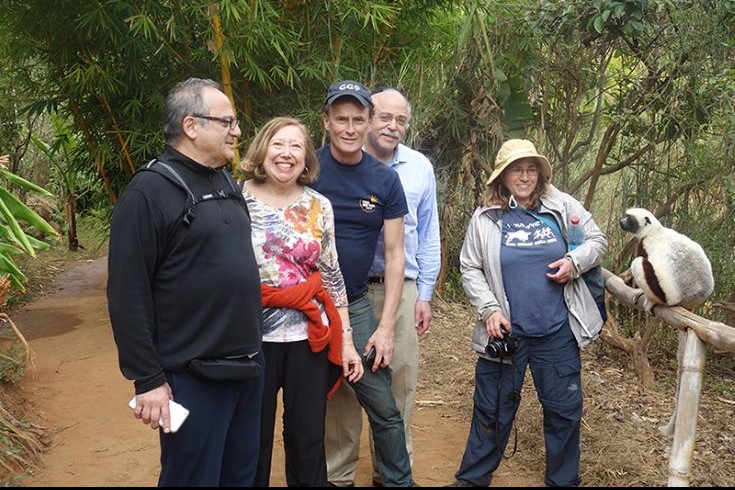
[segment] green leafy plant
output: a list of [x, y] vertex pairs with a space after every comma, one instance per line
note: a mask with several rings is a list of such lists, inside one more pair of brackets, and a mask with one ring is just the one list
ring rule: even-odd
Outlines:
[[58, 234], [50, 224], [10, 192], [5, 184], [12, 184], [53, 198], [53, 194], [39, 186], [20, 177], [7, 170], [6, 164], [9, 160], [8, 156], [0, 156], [0, 215], [0, 276], [7, 274], [10, 282], [11, 286], [22, 291], [27, 278], [19, 268], [13, 258], [15, 254], [23, 253], [36, 257], [36, 250], [47, 248], [48, 244], [27, 234], [22, 227], [22, 222], [36, 229], [53, 238], [58, 240]]
[[59, 184], [59, 193], [63, 196], [66, 213], [68, 242], [70, 251], [76, 251], [79, 247], [77, 232], [77, 208], [78, 200], [81, 196], [85, 181], [85, 176], [78, 163], [75, 166], [75, 161], [81, 161], [83, 166], [87, 164], [84, 157], [84, 152], [80, 150], [79, 137], [75, 133], [68, 120], [56, 113], [52, 113], [50, 118], [54, 129], [54, 140], [50, 145], [34, 135], [31, 135], [31, 140], [34, 144], [43, 154], [51, 164], [58, 176]]

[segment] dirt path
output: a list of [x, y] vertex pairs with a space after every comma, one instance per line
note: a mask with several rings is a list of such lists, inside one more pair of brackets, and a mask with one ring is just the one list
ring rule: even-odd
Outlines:
[[[158, 434], [143, 425], [132, 416], [127, 404], [133, 393], [131, 384], [120, 375], [107, 312], [105, 294], [106, 258], [75, 264], [57, 277], [48, 295], [14, 314], [14, 320], [27, 338], [34, 354], [35, 376], [30, 370], [20, 386], [54, 435], [51, 447], [43, 459], [41, 467], [20, 482], [27, 486], [155, 486], [159, 469]], [[440, 406], [421, 406], [414, 415], [415, 479], [423, 486], [442, 486], [452, 481], [464, 447], [468, 423], [451, 408]], [[500, 466], [492, 486], [542, 486], [541, 475], [536, 470], [525, 477], [527, 469], [520, 473]], [[357, 486], [370, 486], [369, 454], [364, 430]], [[278, 433], [271, 482], [272, 486], [284, 486], [282, 447]]]

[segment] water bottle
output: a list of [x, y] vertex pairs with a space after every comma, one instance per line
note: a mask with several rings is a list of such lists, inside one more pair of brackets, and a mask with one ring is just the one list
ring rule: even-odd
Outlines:
[[577, 215], [570, 217], [568, 229], [567, 229], [570, 248], [572, 250], [578, 246], [583, 244], [585, 240], [585, 234], [584, 229], [580, 222], [580, 218]]
[[[581, 274], [583, 279], [596, 303], [603, 322], [607, 320], [607, 314], [605, 302], [605, 284], [601, 266], [598, 265]], [[579, 217], [575, 215], [570, 217], [567, 230], [570, 249], [571, 251], [585, 242], [585, 233]]]

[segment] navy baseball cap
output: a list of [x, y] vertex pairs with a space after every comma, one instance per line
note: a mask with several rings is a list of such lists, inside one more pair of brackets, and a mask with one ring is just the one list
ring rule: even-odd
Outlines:
[[351, 80], [344, 80], [335, 83], [330, 86], [328, 90], [325, 105], [329, 106], [335, 102], [338, 98], [345, 96], [349, 96], [358, 100], [363, 106], [368, 107], [372, 106], [371, 93], [369, 89], [359, 82]]

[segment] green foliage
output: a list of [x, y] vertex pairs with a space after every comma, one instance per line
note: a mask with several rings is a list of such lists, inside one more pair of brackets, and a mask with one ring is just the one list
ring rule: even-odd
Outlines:
[[45, 249], [37, 251], [37, 256], [33, 257], [24, 254], [17, 256], [16, 265], [30, 278], [24, 290], [11, 290], [8, 299], [8, 308], [11, 309], [31, 301], [46, 292], [42, 285], [49, 283], [60, 269], [61, 264], [73, 261], [96, 259], [106, 254], [109, 235], [109, 216], [102, 211], [94, 211], [79, 217], [78, 226], [79, 241], [85, 245], [77, 251], [70, 251], [64, 238], [50, 244]]
[[442, 297], [445, 301], [456, 302], [465, 302], [466, 299], [461, 281], [461, 275], [458, 268], [452, 268], [449, 272], [447, 276], [444, 292]]
[[610, 27], [621, 31], [626, 35], [630, 36], [642, 31], [644, 19], [645, 11], [648, 5], [648, 0], [631, 1], [627, 0], [594, 0], [592, 3], [594, 13], [590, 15], [587, 25], [588, 30], [594, 29], [598, 34], [602, 34], [610, 22]]
[[[273, 115], [295, 115], [307, 123], [317, 144], [327, 140], [319, 117], [326, 87], [338, 78], [358, 78], [370, 86], [393, 85], [406, 93], [412, 104], [412, 119], [406, 142], [427, 154], [436, 167], [443, 229], [450, 268], [455, 268], [466, 223], [481, 195], [500, 142], [510, 136], [530, 137], [553, 161], [555, 185], [586, 202], [609, 236], [612, 246], [605, 265], [618, 272], [627, 268], [626, 241], [617, 228], [617, 219], [627, 205], [647, 206], [703, 243], [716, 264], [717, 300], [733, 300], [731, 227], [716, 226], [733, 218], [734, 186], [731, 167], [735, 121], [734, 1], [683, 2], [667, 0], [514, 0], [503, 2], [432, 0], [208, 1], [175, 2], [155, 0], [39, 0], [32, 2], [9, 1], [0, 3], [0, 58], [9, 69], [0, 71], [0, 114], [14, 122], [0, 126], [3, 135], [18, 142], [28, 130], [56, 171], [51, 184], [61, 192], [75, 188], [87, 210], [109, 206], [138, 165], [159, 153], [163, 146], [160, 131], [165, 92], [188, 75], [222, 79], [222, 64], [229, 66], [235, 106], [243, 123], [242, 151], [258, 127]], [[55, 113], [43, 135], [31, 125], [34, 116]], [[220, 47], [213, 15], [219, 15], [222, 38]]]
[[7, 336], [4, 332], [0, 334], [0, 383], [10, 384], [15, 385], [22, 379], [28, 366], [26, 364], [28, 350], [26, 346], [21, 343], [13, 336]]
[[575, 31], [594, 38], [602, 35], [634, 37], [644, 31], [649, 4], [649, 0], [598, 0], [578, 2], [562, 0], [550, 0], [541, 3], [538, 20], [543, 24], [550, 26], [554, 32]]
[[[7, 274], [13, 287], [23, 290], [26, 277], [16, 264], [12, 255], [22, 253], [35, 257], [37, 249], [44, 248], [46, 244], [28, 235], [22, 227], [22, 223], [34, 228], [51, 237], [56, 237], [57, 233], [47, 222], [10, 192], [6, 187], [0, 184], [0, 275]], [[0, 169], [0, 175], [13, 184], [22, 188], [48, 195], [52, 195], [47, 191], [4, 169]]]

